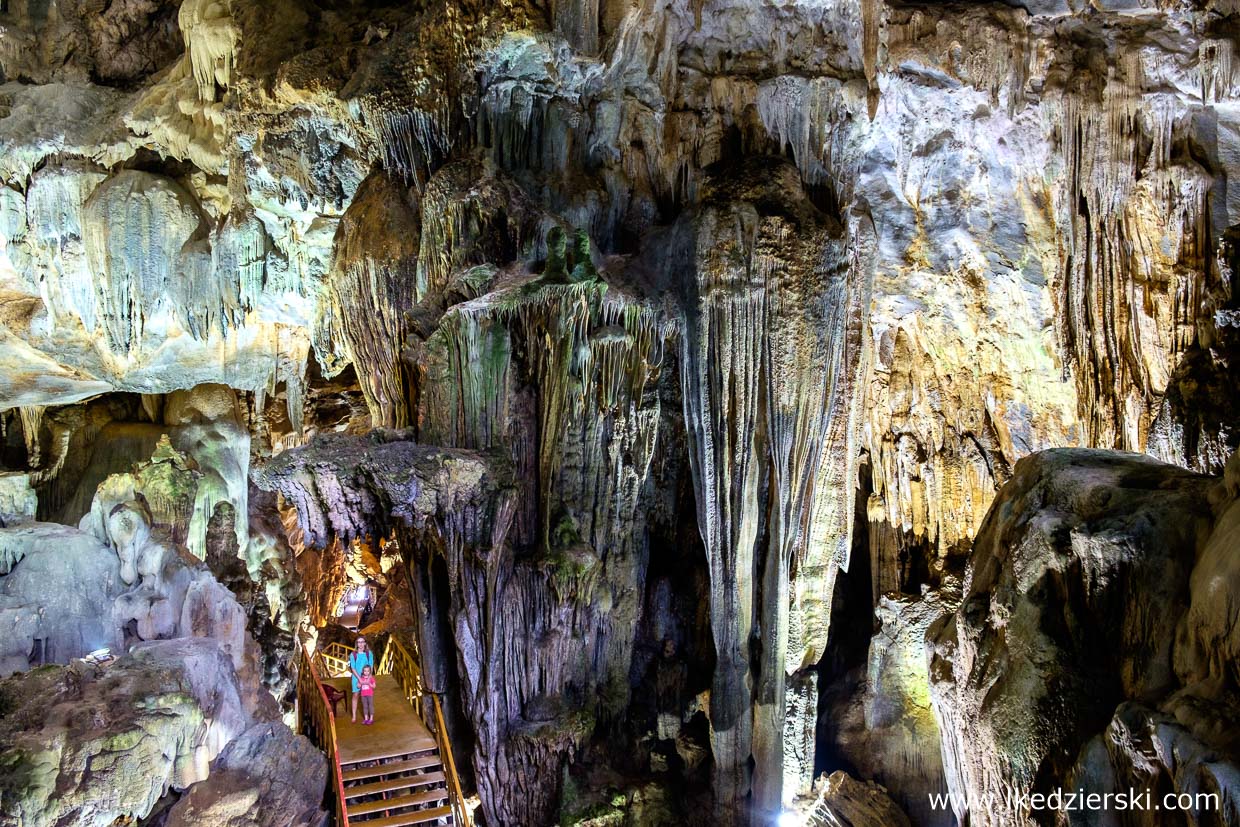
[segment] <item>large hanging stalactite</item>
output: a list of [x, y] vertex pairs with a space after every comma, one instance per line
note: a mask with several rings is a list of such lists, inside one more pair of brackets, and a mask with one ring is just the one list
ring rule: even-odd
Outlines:
[[[685, 416], [698, 495], [699, 522], [711, 564], [711, 609], [718, 663], [710, 699], [717, 811], [721, 818], [737, 819], [736, 805], [749, 793], [749, 754], [754, 754], [753, 801], [756, 812], [778, 814], [785, 799], [808, 788], [812, 775], [816, 701], [812, 670], [825, 648], [830, 597], [836, 569], [846, 565], [851, 542], [852, 486], [858, 414], [852, 390], [861, 370], [872, 246], [861, 231], [845, 241], [843, 229], [801, 197], [794, 167], [769, 162], [750, 164], [710, 190], [706, 206], [680, 241], [689, 261], [671, 257], [668, 267], [692, 267], [698, 282], [686, 294], [683, 369]], [[751, 635], [759, 635], [762, 655], [755, 674], [749, 653]], [[765, 554], [758, 546], [759, 531], [766, 531]]]
[[1096, 88], [1065, 91], [1061, 100], [1060, 149], [1067, 180], [1059, 207], [1068, 236], [1059, 300], [1065, 323], [1059, 331], [1067, 356], [1074, 363], [1081, 415], [1089, 444], [1129, 450], [1143, 450], [1170, 376], [1186, 351], [1197, 341], [1199, 325], [1205, 324], [1206, 298], [1212, 282], [1206, 195], [1211, 181], [1203, 170], [1190, 160], [1172, 157], [1189, 126], [1183, 110], [1175, 102], [1144, 94], [1147, 81], [1139, 55], [1128, 53], [1101, 76], [1090, 72]]
[[100, 275], [96, 299], [100, 319], [112, 352], [121, 357], [127, 357], [141, 348], [145, 321], [166, 295], [171, 275], [180, 271], [182, 247], [200, 230], [201, 216], [191, 196], [172, 179], [128, 169], [103, 182], [86, 202], [84, 209], [84, 234], [87, 256], [93, 270]]
[[403, 368], [402, 353], [410, 327], [407, 313], [416, 301], [416, 277], [421, 221], [416, 199], [409, 188], [379, 169], [366, 178], [348, 211], [342, 217], [335, 241], [334, 271], [328, 285], [331, 335], [357, 370], [375, 426], [403, 428], [409, 423], [408, 385]]

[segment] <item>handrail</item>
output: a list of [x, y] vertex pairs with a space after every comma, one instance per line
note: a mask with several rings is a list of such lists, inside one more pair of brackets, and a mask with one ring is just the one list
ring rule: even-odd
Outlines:
[[391, 635], [377, 670], [377, 674], [393, 674], [401, 687], [406, 701], [411, 704], [421, 717], [425, 718], [420, 708], [423, 691], [420, 668], [414, 658], [395, 635]]
[[323, 665], [327, 673], [332, 677], [343, 677], [349, 675], [349, 658], [357, 649], [338, 642], [334, 642], [316, 651], [315, 656]]
[[303, 734], [307, 734], [305, 725], [309, 724], [309, 737], [327, 754], [336, 794], [336, 822], [339, 827], [349, 827], [349, 820], [345, 805], [345, 798], [334, 714], [322, 683], [313, 665], [313, 658], [303, 644], [299, 650], [296, 694], [299, 711], [298, 722]]
[[447, 732], [438, 695], [431, 693], [435, 717], [435, 734], [440, 751], [444, 758], [444, 765], [449, 788], [449, 801], [454, 817], [454, 823], [472, 827], [472, 822], [469, 811], [465, 806], [458, 774], [455, 765], [452, 749], [447, 736]]
[[[449, 801], [453, 812], [455, 824], [472, 827], [472, 820], [466, 807], [438, 696], [424, 691], [417, 660], [393, 633], [389, 638], [376, 674], [394, 674], [402, 688], [405, 698], [433, 732], [442, 757], [449, 794]], [[428, 693], [432, 701], [433, 717], [429, 719], [424, 698]]]

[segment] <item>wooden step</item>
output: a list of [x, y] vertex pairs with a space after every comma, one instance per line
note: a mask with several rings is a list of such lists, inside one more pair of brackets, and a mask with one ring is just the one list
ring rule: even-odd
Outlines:
[[352, 799], [396, 790], [445, 783], [445, 775], [441, 772], [432, 772], [424, 774], [398, 777], [345, 788], [346, 799]]
[[443, 806], [438, 808], [415, 811], [405, 814], [388, 817], [380, 819], [351, 822], [368, 827], [405, 827], [412, 825], [424, 824], [442, 818], [450, 817], [452, 813], [450, 806]]
[[349, 804], [346, 809], [350, 819], [358, 815], [387, 810], [393, 810], [448, 800], [448, 794], [446, 788], [441, 788], [390, 798], [367, 802]]
[[379, 747], [374, 748], [374, 751], [347, 761], [342, 760], [342, 764], [349, 766], [364, 762], [388, 760], [438, 751], [438, 745], [434, 738], [425, 738], [427, 739], [410, 740], [397, 746]]
[[370, 766], [347, 768], [342, 772], [342, 779], [345, 783], [371, 777], [441, 766], [441, 762], [437, 750], [433, 753], [404, 760]]

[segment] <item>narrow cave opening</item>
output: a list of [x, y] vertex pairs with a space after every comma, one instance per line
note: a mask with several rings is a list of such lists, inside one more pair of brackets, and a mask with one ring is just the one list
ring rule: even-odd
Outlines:
[[136, 619], [131, 619], [123, 626], [123, 651], [127, 651], [133, 646], [143, 641], [138, 631], [138, 623]]
[[3, 415], [3, 430], [0, 442], [0, 469], [21, 471], [27, 469], [30, 464], [30, 460], [24, 435], [21, 420], [16, 411], [6, 411]]
[[30, 667], [40, 666], [47, 662], [46, 643], [45, 639], [41, 638], [34, 638], [28, 659]]
[[866, 505], [873, 489], [869, 455], [864, 455], [859, 463], [854, 518], [853, 542], [848, 571], [839, 573], [833, 595], [828, 646], [818, 664], [819, 687], [814, 777], [839, 770], [856, 774], [857, 770], [840, 752], [841, 740], [847, 737], [843, 722], [849, 717], [842, 711], [857, 703], [864, 688], [869, 647], [876, 627], [875, 614], [876, 598], [874, 592], [870, 548], [870, 526]]
[[[415, 603], [415, 614], [423, 625], [419, 637], [426, 649], [423, 660], [430, 682], [430, 689], [440, 696], [456, 762], [463, 783], [470, 787], [476, 786], [472, 761], [477, 736], [462, 704], [461, 679], [451, 621], [451, 583], [446, 562], [441, 554], [432, 554], [427, 565], [418, 567], [419, 574], [409, 571], [409, 584]], [[414, 582], [421, 575], [427, 582], [419, 589]], [[425, 605], [418, 606], [419, 594], [425, 594]]]

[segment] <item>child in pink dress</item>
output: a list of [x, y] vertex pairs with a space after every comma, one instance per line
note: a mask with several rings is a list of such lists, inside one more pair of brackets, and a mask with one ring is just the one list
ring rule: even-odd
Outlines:
[[377, 682], [370, 665], [363, 668], [359, 682], [359, 689], [364, 718], [363, 724], [368, 725], [374, 724], [374, 708], [373, 695]]

